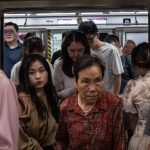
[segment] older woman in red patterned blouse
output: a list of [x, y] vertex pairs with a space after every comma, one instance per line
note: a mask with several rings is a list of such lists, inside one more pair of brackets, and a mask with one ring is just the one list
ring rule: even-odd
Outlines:
[[84, 56], [75, 63], [74, 70], [73, 70], [75, 78], [78, 94], [70, 97], [65, 100], [60, 106], [60, 120], [56, 138], [57, 143], [56, 144], [57, 150], [125, 150], [125, 140], [123, 123], [123, 119], [122, 102], [119, 97], [111, 93], [105, 92], [103, 90], [103, 82], [104, 68], [100, 61], [97, 57], [93, 56]]

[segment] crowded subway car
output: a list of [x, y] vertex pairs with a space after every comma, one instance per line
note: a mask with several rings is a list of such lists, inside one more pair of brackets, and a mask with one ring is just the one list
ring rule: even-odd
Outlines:
[[148, 0], [139, 1], [121, 0], [102, 0], [98, 1], [94, 0], [69, 0], [58, 1], [47, 0], [27, 1], [23, 0], [19, 1], [0, 1], [0, 14], [1, 18], [0, 43], [0, 149], [5, 150], [92, 150], [150, 150], [150, 82], [150, 43], [149, 45], [150, 25], [149, 13], [150, 3]]

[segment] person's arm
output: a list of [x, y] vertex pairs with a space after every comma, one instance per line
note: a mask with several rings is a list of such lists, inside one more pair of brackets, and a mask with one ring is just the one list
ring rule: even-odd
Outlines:
[[121, 85], [121, 75], [120, 74], [118, 75], [114, 75], [114, 93], [118, 95], [119, 95], [119, 93]]
[[[57, 62], [54, 66], [53, 79], [53, 83], [57, 93], [60, 98], [60, 99], [64, 99], [70, 96], [71, 95], [73, 95], [76, 91], [76, 90], [75, 86], [73, 86], [70, 88], [65, 88], [64, 86], [64, 82], [68, 82], [66, 81], [68, 79], [69, 79], [69, 77], [67, 78], [66, 76], [66, 80], [64, 78], [63, 77], [62, 64], [59, 62]], [[71, 78], [69, 81], [70, 83]]]
[[124, 72], [120, 56], [118, 51], [117, 48], [113, 47], [112, 46], [112, 51], [111, 56], [109, 61], [111, 62], [109, 62], [110, 68], [108, 69], [112, 70], [112, 72], [114, 76], [114, 83], [113, 88], [114, 88], [113, 92], [118, 95], [120, 91], [121, 83], [121, 74]]
[[21, 64], [21, 61], [20, 61], [14, 65], [11, 71], [11, 77], [10, 78], [12, 82], [13, 80], [13, 82], [16, 86], [19, 85], [19, 72]]
[[118, 99], [114, 106], [113, 117], [113, 148], [111, 149], [116, 150], [125, 150], [126, 146], [126, 143], [125, 134], [123, 120], [123, 107], [122, 100], [120, 99]]
[[18, 102], [17, 95], [15, 87], [11, 81], [1, 72], [0, 73], [0, 150], [17, 150], [18, 148], [19, 127]]

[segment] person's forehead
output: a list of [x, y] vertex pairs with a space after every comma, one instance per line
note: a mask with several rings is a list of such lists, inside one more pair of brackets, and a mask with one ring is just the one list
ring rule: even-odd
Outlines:
[[3, 28], [5, 29], [14, 29], [16, 28], [12, 25], [8, 25]]
[[92, 75], [92, 78], [94, 74], [97, 75], [101, 75], [102, 73], [101, 69], [98, 64], [94, 64], [90, 66], [85, 68], [85, 69], [80, 70], [79, 73], [79, 77]]
[[88, 37], [92, 37], [96, 34], [92, 33], [87, 33], [86, 36]]

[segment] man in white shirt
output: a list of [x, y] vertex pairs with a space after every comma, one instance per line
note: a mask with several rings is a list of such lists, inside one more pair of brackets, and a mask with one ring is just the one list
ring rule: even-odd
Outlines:
[[104, 66], [105, 66], [104, 81], [104, 90], [107, 91], [112, 92], [116, 94], [119, 94], [121, 83], [121, 75], [123, 72], [123, 68], [119, 53], [116, 47], [112, 45], [105, 42], [99, 40], [99, 34], [98, 29], [96, 25], [93, 21], [85, 21], [87, 22], [82, 22], [79, 26], [79, 31], [81, 31], [85, 33], [90, 45], [91, 49], [91, 53], [98, 56], [101, 60]]

